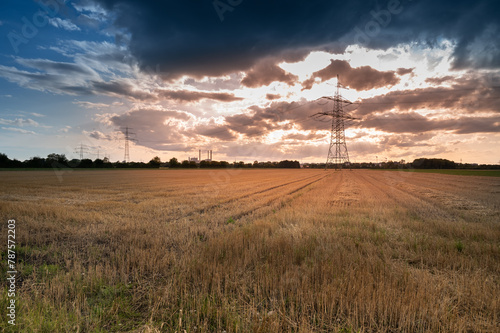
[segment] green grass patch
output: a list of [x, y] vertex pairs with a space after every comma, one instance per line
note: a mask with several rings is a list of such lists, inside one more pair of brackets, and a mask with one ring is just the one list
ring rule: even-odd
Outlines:
[[433, 173], [453, 175], [476, 176], [500, 177], [500, 170], [473, 170], [451, 169], [410, 169], [406, 170], [392, 169], [384, 169], [384, 171], [397, 171], [410, 172], [429, 173]]

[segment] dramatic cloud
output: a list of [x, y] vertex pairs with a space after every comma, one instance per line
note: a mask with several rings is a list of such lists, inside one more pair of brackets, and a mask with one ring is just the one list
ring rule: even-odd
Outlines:
[[425, 117], [416, 112], [398, 113], [389, 112], [385, 114], [366, 118], [357, 125], [363, 128], [371, 128], [390, 133], [422, 133], [434, 131], [449, 131], [458, 134], [483, 133], [496, 133], [500, 132], [500, 116], [486, 117], [458, 117], [454, 119], [436, 119]]
[[289, 85], [293, 85], [297, 81], [298, 77], [295, 75], [288, 73], [277, 65], [274, 60], [267, 60], [259, 63], [252, 67], [246, 74], [246, 75], [241, 82], [244, 86], [253, 88], [262, 86], [266, 86], [273, 82], [278, 81], [286, 83]]
[[[323, 107], [315, 102], [303, 100], [299, 102], [276, 102], [270, 103], [268, 107], [250, 106], [246, 112], [232, 115], [225, 116], [222, 123], [216, 123], [212, 122], [199, 127], [194, 133], [223, 140], [239, 139], [238, 135], [247, 138], [262, 140], [268, 135], [275, 131], [301, 130], [310, 131], [325, 130], [325, 124], [309, 117], [316, 112], [321, 111]], [[291, 139], [299, 140], [302, 134], [296, 134], [296, 137], [291, 136], [286, 138]]]
[[[317, 48], [337, 39], [349, 31], [352, 20], [356, 18], [363, 6], [361, 0], [348, 2], [336, 7], [318, 0], [312, 3], [276, 1], [266, 3], [262, 2], [243, 2], [232, 11], [222, 14], [223, 21], [211, 1], [194, 4], [187, 2], [150, 2], [122, 0], [98, 0], [103, 7], [117, 15], [116, 25], [131, 32], [131, 50], [144, 67], [148, 66], [155, 67], [158, 63], [163, 71], [173, 77], [185, 74], [193, 76], [216, 76], [249, 69], [259, 61], [271, 55], [276, 56], [305, 47]], [[324, 29], [332, 22], [336, 22], [335, 29]]]
[[122, 80], [115, 80], [117, 81], [99, 82], [94, 81], [90, 83], [89, 91], [93, 94], [102, 94], [120, 97], [127, 97], [138, 100], [152, 100], [156, 98], [156, 96], [146, 91], [139, 90], [131, 84]]
[[192, 78], [187, 78], [184, 82], [185, 85], [189, 85], [198, 89], [211, 91], [214, 90], [218, 91], [219, 90], [234, 90], [240, 88], [242, 75], [234, 73], [227, 77], [217, 78], [206, 78], [202, 81], [197, 81]]
[[234, 96], [234, 94], [228, 93], [207, 92], [197, 91], [179, 90], [175, 91], [171, 90], [159, 90], [158, 94], [162, 97], [179, 101], [184, 102], [189, 102], [198, 101], [204, 99], [210, 99], [222, 102], [230, 102], [235, 101], [242, 100], [242, 98]]
[[[343, 85], [350, 87], [342, 94], [356, 103], [346, 106], [346, 113], [360, 119], [346, 122], [348, 145], [354, 153], [399, 156], [416, 153], [438, 154], [450, 142], [460, 142], [452, 151], [470, 149], [470, 143], [480, 137], [485, 137], [478, 149], [483, 160], [491, 160], [490, 153], [498, 145], [500, 108], [500, 3], [491, 0], [467, 1], [403, 0], [301, 1], [201, 1], [81, 0], [67, 3], [63, 12], [47, 20], [45, 29], [19, 46], [17, 54], [8, 44], [0, 68], [1, 99], [4, 110], [0, 123], [6, 138], [49, 127], [34, 121], [39, 112], [53, 128], [39, 137], [48, 145], [76, 144], [84, 134], [89, 141], [102, 140], [116, 154], [126, 126], [137, 141], [133, 146], [145, 155], [159, 151], [189, 151], [206, 147], [235, 158], [275, 159], [312, 156], [316, 160], [326, 154], [331, 128], [331, 117], [322, 122], [312, 116], [318, 112], [332, 110], [332, 100], [314, 100], [332, 90], [328, 85], [338, 74]], [[19, 18], [32, 16], [38, 5], [32, 2], [11, 8], [0, 29], [6, 37], [13, 32], [22, 35]], [[63, 143], [48, 136], [49, 132], [66, 138]]]
[[268, 100], [272, 100], [281, 98], [281, 95], [277, 94], [272, 94], [268, 93], [267, 95], [266, 93], [266, 99]]
[[408, 74], [413, 73], [414, 69], [415, 68], [398, 68], [396, 72], [397, 74], [401, 76], [404, 75]]
[[456, 111], [472, 113], [489, 112], [496, 113], [500, 112], [498, 104], [500, 100], [500, 87], [490, 86], [483, 86], [477, 81], [471, 81], [469, 82], [462, 82], [451, 87], [432, 87], [402, 91], [395, 91], [387, 94], [361, 100], [358, 105], [358, 107], [354, 112], [354, 116], [361, 117], [373, 113], [396, 109], [401, 111], [416, 110], [433, 110]]
[[381, 146], [388, 147], [408, 148], [419, 147], [427, 147], [432, 145], [428, 142], [434, 137], [434, 133], [419, 133], [411, 134], [405, 133], [407, 134], [395, 134], [387, 135], [383, 136], [379, 143]]
[[367, 90], [382, 87], [395, 85], [399, 82], [399, 78], [396, 76], [394, 71], [381, 72], [369, 66], [364, 66], [356, 68], [351, 67], [347, 61], [341, 60], [331, 60], [331, 63], [326, 67], [312, 74], [310, 78], [303, 82], [303, 89], [311, 89], [316, 80], [319, 78], [322, 83], [339, 75], [341, 79], [342, 84], [351, 88], [358, 90]]
[[498, 68], [500, 56], [498, 48], [491, 48], [491, 38], [498, 42], [498, 18], [500, 14], [500, 5], [497, 1], [486, 0], [470, 2], [465, 0], [446, 1], [425, 0], [413, 1], [407, 0], [382, 2], [357, 0], [349, 1], [317, 1], [309, 2], [277, 0], [272, 2], [246, 1], [228, 4], [230, 10], [217, 10], [211, 1], [194, 4], [185, 1], [167, 2], [123, 0], [96, 0], [102, 7], [116, 15], [115, 25], [128, 30], [131, 35], [130, 46], [133, 54], [139, 59], [141, 66], [154, 68], [158, 63], [164, 72], [174, 77], [186, 74], [194, 76], [216, 76], [237, 71], [246, 71], [266, 57], [281, 55], [290, 51], [306, 48], [310, 51], [326, 49], [340, 51], [339, 41], [345, 45], [360, 44], [373, 48], [386, 48], [403, 43], [416, 42], [433, 43], [440, 38], [456, 41], [454, 63], [456, 68], [475, 67]]
[[[41, 59], [27, 59], [17, 58], [16, 62], [25, 67], [32, 68], [37, 71], [28, 71], [0, 65], [0, 76], [23, 87], [60, 94], [79, 95], [104, 95], [125, 98], [140, 101], [154, 101], [160, 99], [170, 99], [185, 102], [191, 102], [210, 99], [222, 102], [230, 102], [243, 100], [230, 93], [222, 92], [207, 92], [199, 91], [158, 89], [154, 82], [142, 81], [132, 78], [118, 78], [105, 81], [101, 75], [91, 68], [81, 63], [74, 63], [58, 62]], [[146, 86], [149, 82], [150, 87]]]
[[212, 123], [204, 125], [199, 125], [193, 130], [193, 134], [200, 135], [211, 138], [214, 138], [223, 141], [234, 141], [238, 138], [230, 128], [226, 125], [218, 125], [212, 122]]

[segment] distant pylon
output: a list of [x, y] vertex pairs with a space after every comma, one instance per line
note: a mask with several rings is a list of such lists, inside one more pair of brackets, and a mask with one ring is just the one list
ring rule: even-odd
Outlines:
[[129, 129], [132, 129], [127, 126], [126, 128], [125, 126], [125, 148], [124, 157], [124, 161], [128, 163], [130, 161], [129, 146], [129, 141], [131, 140], [130, 135], [136, 133], [133, 133], [129, 132]]
[[82, 142], [79, 147], [75, 148], [75, 152], [79, 153], [80, 157], [80, 160], [83, 160], [84, 154], [84, 153], [88, 152], [88, 147], [83, 145]]
[[340, 89], [342, 86], [337, 74], [337, 88], [334, 97], [322, 97], [334, 101], [333, 109], [330, 111], [316, 113], [312, 117], [317, 119], [332, 118], [330, 143], [325, 169], [327, 169], [332, 166], [341, 171], [343, 164], [350, 164], [348, 151], [345, 139], [345, 129], [344, 120], [349, 120], [358, 119], [346, 115], [343, 109], [343, 104], [353, 104], [341, 96]]

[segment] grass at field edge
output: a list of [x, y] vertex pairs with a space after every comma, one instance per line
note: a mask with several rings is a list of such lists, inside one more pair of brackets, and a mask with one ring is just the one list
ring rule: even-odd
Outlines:
[[477, 176], [500, 177], [500, 170], [473, 170], [451, 169], [376, 169], [374, 170], [393, 171], [412, 172], [429, 173], [433, 173], [453, 175]]

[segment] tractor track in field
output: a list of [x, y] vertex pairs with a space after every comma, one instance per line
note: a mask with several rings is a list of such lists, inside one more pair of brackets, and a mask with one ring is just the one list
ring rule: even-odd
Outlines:
[[[176, 221], [180, 220], [184, 218], [188, 218], [196, 214], [202, 215], [209, 211], [219, 208], [223, 208], [222, 207], [237, 201], [245, 199], [264, 193], [280, 188], [296, 183], [302, 182], [309, 179], [318, 177], [318, 173], [314, 175], [289, 182], [277, 185], [261, 190], [247, 194], [221, 202], [204, 207], [190, 212], [184, 215], [183, 217], [175, 219]], [[304, 186], [310, 185], [309, 183]]]
[[[498, 205], [492, 205], [489, 197], [494, 193], [493, 189], [496, 184], [490, 184], [491, 180], [477, 184], [465, 181], [459, 178], [461, 176], [452, 176], [453, 183], [447, 176], [444, 181], [442, 177], [430, 179], [420, 177], [416, 178], [412, 177], [405, 177], [404, 180], [391, 174], [388, 178], [393, 182], [396, 187], [405, 189], [425, 201], [435, 203], [446, 210], [459, 211], [470, 211], [477, 214], [484, 215], [495, 215], [499, 214]], [[472, 198], [470, 193], [479, 193]], [[481, 193], [480, 188], [487, 189]], [[450, 187], [451, 182], [455, 187]]]
[[378, 193], [375, 197], [384, 197], [393, 202], [399, 204], [404, 207], [408, 207], [411, 206], [411, 202], [420, 202], [424, 205], [426, 210], [432, 209], [433, 210], [438, 209], [436, 210], [443, 211], [433, 203], [423, 200], [419, 197], [414, 194], [408, 192], [386, 183], [370, 175], [359, 173], [360, 180], [361, 178], [364, 184], [368, 187], [370, 192]]
[[[421, 216], [425, 216], [431, 214], [437, 217], [443, 217], [457, 219], [458, 215], [457, 211], [449, 209], [434, 198], [423, 195], [422, 194], [413, 192], [410, 188], [401, 188], [393, 184], [389, 184], [370, 175], [366, 175], [361, 174], [361, 178], [374, 189], [382, 195], [404, 207], [414, 210], [417, 209]], [[412, 205], [412, 202], [418, 202], [418, 205]], [[382, 190], [384, 187], [387, 191]], [[403, 180], [402, 184], [406, 184]]]
[[[492, 215], [498, 215], [500, 212], [492, 207], [488, 207], [487, 203], [483, 204], [482, 200], [472, 199], [463, 192], [459, 191], [455, 192], [450, 191], [449, 187], [444, 187], [434, 183], [428, 183], [418, 184], [412, 179], [399, 179], [394, 179], [392, 174], [390, 181], [394, 182], [391, 187], [411, 194], [413, 196], [445, 212], [449, 216], [459, 217], [465, 213], [471, 213], [477, 216]], [[469, 183], [463, 183], [461, 187], [470, 187]]]
[[291, 195], [319, 181], [328, 175], [323, 175], [315, 174], [315, 175], [285, 183], [269, 187], [265, 189], [250, 193], [215, 204], [199, 209], [192, 211], [185, 215], [181, 218], [176, 219], [176, 221], [183, 219], [192, 217], [192, 216], [197, 214], [202, 215], [207, 213], [218, 209], [222, 209], [227, 206], [235, 202], [246, 199], [251, 198], [264, 193], [271, 192], [270, 196], [274, 195], [271, 191], [285, 187], [293, 184], [302, 182], [315, 178], [307, 183], [298, 187], [293, 190], [275, 198], [269, 200], [265, 203], [241, 213], [236, 214], [231, 218], [235, 219], [239, 219], [273, 203], [278, 200]]
[[[253, 214], [257, 211], [270, 205], [275, 202], [279, 200], [282, 200], [308, 187], [315, 183], [316, 183], [325, 178], [329, 175], [328, 174], [320, 177], [287, 193], [279, 197], [268, 200], [265, 204], [261, 205], [256, 208], [252, 209], [249, 209], [234, 216], [233, 218], [237, 220], [249, 215]], [[282, 205], [283, 205], [291, 201], [292, 199], [293, 198], [289, 198], [283, 201]]]

